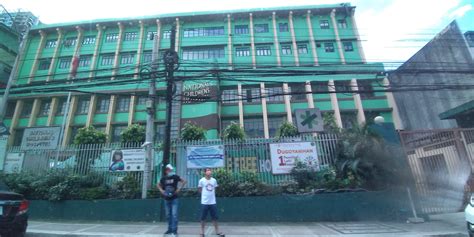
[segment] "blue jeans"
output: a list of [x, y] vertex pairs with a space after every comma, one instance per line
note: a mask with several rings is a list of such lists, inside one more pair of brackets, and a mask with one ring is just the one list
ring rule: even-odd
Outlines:
[[179, 203], [177, 198], [170, 200], [164, 200], [164, 205], [165, 209], [166, 217], [168, 221], [168, 231], [175, 233], [177, 232], [178, 226], [178, 205]]

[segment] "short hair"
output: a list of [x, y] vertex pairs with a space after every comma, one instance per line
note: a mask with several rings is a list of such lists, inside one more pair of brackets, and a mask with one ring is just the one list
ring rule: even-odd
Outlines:
[[210, 167], [206, 167], [204, 170], [204, 171], [211, 170], [212, 172], [212, 169]]

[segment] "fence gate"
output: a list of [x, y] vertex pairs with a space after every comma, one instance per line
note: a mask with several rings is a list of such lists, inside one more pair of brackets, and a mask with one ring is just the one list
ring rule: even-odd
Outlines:
[[415, 183], [417, 197], [421, 211], [425, 214], [456, 212], [463, 208], [466, 195], [465, 188], [473, 167], [474, 153], [474, 129], [451, 129], [447, 130], [406, 131], [400, 132], [401, 141], [404, 148]]

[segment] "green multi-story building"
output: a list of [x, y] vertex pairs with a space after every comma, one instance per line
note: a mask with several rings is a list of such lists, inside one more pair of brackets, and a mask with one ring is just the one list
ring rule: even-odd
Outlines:
[[[171, 27], [176, 26], [175, 48], [180, 58], [180, 68], [175, 72], [176, 80], [172, 119], [172, 135], [176, 137], [181, 126], [189, 120], [206, 127], [208, 139], [219, 138], [222, 131], [232, 120], [239, 123], [250, 137], [272, 137], [283, 120], [294, 122], [294, 109], [318, 107], [324, 113], [333, 113], [337, 126], [350, 127], [354, 122], [361, 123], [379, 115], [400, 128], [397, 110], [391, 94], [376, 89], [385, 89], [388, 83], [384, 76], [382, 63], [366, 63], [354, 16], [355, 7], [345, 4], [329, 5], [175, 14], [169, 14], [139, 18], [112, 19], [83, 22], [35, 26], [28, 34], [26, 50], [21, 55], [21, 64], [9, 102], [5, 123], [11, 129], [10, 145], [19, 145], [25, 127], [61, 126], [66, 108], [66, 97], [69, 91], [73, 93], [66, 119], [63, 144], [70, 143], [78, 128], [91, 125], [106, 132], [109, 136], [110, 141], [117, 141], [122, 130], [132, 123], [145, 124], [147, 115], [146, 106], [149, 83], [140, 74], [141, 69], [151, 64], [153, 48], [161, 56], [170, 46]], [[165, 83], [162, 74], [158, 73], [157, 81], [156, 128], [158, 140], [164, 135], [165, 105], [164, 101]]]

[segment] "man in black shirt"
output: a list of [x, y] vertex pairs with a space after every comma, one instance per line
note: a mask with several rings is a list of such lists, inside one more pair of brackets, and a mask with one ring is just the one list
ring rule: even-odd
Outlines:
[[[165, 176], [161, 178], [159, 185], [158, 183], [158, 187], [164, 199], [164, 204], [166, 215], [168, 222], [168, 229], [164, 234], [177, 234], [178, 220], [178, 195], [180, 191], [186, 183], [186, 181], [177, 175], [173, 172], [174, 168], [171, 164], [167, 164], [165, 171]], [[178, 183], [181, 185], [178, 187]]]

